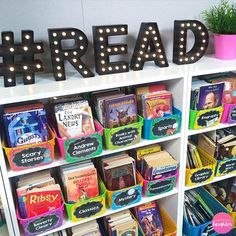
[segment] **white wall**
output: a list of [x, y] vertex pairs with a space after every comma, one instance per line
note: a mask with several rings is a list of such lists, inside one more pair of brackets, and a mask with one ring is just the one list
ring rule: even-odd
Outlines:
[[[128, 24], [129, 35], [121, 37], [122, 41], [128, 43], [129, 53], [127, 60], [130, 58], [141, 22], [157, 22], [162, 36], [163, 43], [169, 60], [172, 58], [173, 28], [174, 20], [196, 19], [200, 20], [202, 11], [219, 2], [219, 0], [0, 0], [0, 31], [12, 30], [15, 34], [15, 37], [18, 41], [20, 37], [20, 31], [23, 29], [30, 29], [34, 31], [35, 35], [35, 39], [44, 41], [46, 53], [43, 56], [44, 66], [50, 69], [50, 56], [48, 50], [48, 41], [47, 28], [53, 28], [74, 27], [80, 29], [85, 32], [90, 42], [92, 41], [92, 25]], [[93, 51], [92, 44], [90, 43], [86, 58], [93, 68]]]

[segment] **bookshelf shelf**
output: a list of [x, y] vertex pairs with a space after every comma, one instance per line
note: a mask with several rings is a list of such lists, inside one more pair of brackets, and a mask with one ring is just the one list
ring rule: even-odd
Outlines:
[[38, 236], [45, 236], [56, 231], [68, 228], [84, 223], [91, 221], [91, 220], [106, 216], [119, 212], [125, 209], [127, 209], [143, 204], [151, 201], [160, 199], [168, 197], [174, 195], [178, 193], [178, 189], [176, 188], [173, 189], [173, 190], [166, 193], [151, 197], [143, 197], [141, 201], [137, 203], [123, 208], [118, 210], [114, 210], [108, 209], [104, 214], [97, 217], [92, 217], [82, 221], [78, 222], [72, 222], [65, 219], [64, 222], [64, 223], [61, 227], [54, 230], [50, 231], [46, 233], [41, 234]]
[[[123, 151], [131, 149], [149, 145], [151, 144], [160, 143], [177, 139], [181, 137], [180, 133], [176, 134], [171, 136], [158, 139], [154, 140], [145, 140], [143, 139], [138, 143], [132, 146], [125, 148], [114, 150], [104, 150], [101, 154], [94, 157], [92, 158], [96, 158], [102, 156], [113, 154]], [[55, 160], [51, 164], [30, 169], [19, 171], [8, 170], [8, 178], [10, 178], [22, 175], [31, 173], [42, 170], [46, 169], [50, 169], [56, 167], [63, 166], [61, 165], [71, 164], [62, 158], [57, 154], [57, 156]]]
[[[125, 73], [115, 74], [84, 79], [78, 77], [78, 73], [68, 73], [66, 81], [55, 82], [52, 76], [48, 74], [42, 75], [36, 77], [36, 84], [26, 86], [20, 85], [10, 88], [3, 88], [2, 81], [0, 81], [0, 106], [8, 104], [35, 100], [38, 99], [46, 100], [51, 97], [82, 93], [118, 87], [150, 83], [151, 82], [158, 82], [167, 84], [174, 95], [174, 105], [182, 111], [182, 124], [181, 133], [157, 140], [142, 140], [137, 144], [127, 148], [112, 151], [106, 150], [98, 157], [156, 143], [162, 143], [162, 146], [170, 152], [180, 163], [180, 169], [177, 187], [170, 192], [153, 197], [143, 198], [139, 203], [122, 209], [129, 208], [153, 200], [159, 199], [167, 211], [175, 221], [178, 227], [177, 232], [177, 236], [182, 236], [182, 230], [184, 191], [204, 185], [202, 184], [192, 187], [185, 186], [185, 170], [187, 154], [187, 142], [189, 136], [228, 127], [236, 126], [235, 124], [220, 124], [216, 126], [205, 129], [197, 130], [188, 130], [189, 116], [189, 109], [191, 86], [193, 76], [221, 72], [232, 71], [236, 70], [236, 60], [228, 61], [221, 61], [209, 56], [205, 56], [199, 61], [191, 65], [178, 66], [170, 62], [168, 68], [160, 68], [153, 66], [148, 63], [142, 71], [132, 71]], [[49, 165], [28, 170], [24, 170], [16, 172], [9, 169], [5, 159], [3, 151], [0, 151], [0, 166], [2, 169], [2, 178], [5, 189], [8, 204], [7, 208], [9, 213], [7, 222], [10, 226], [9, 235], [16, 236], [21, 236], [14, 206], [14, 196], [12, 193], [11, 182], [14, 177], [39, 171], [45, 169], [49, 169], [68, 164], [58, 155], [54, 162]], [[65, 219], [64, 224], [59, 228], [40, 235], [42, 236], [89, 221], [93, 218], [76, 223], [71, 222]], [[235, 176], [235, 174], [219, 177], [215, 177], [212, 182], [216, 182], [222, 180]], [[105, 214], [98, 218], [117, 212], [118, 211], [107, 210]]]
[[204, 183], [193, 186], [185, 186], [185, 191], [186, 191], [199, 187], [204, 186], [208, 184], [220, 181], [225, 180], [229, 178], [234, 177], [236, 176], [235, 172], [234, 174], [228, 174], [223, 176], [215, 177], [214, 176], [213, 180], [207, 183]]
[[0, 235], [3, 236], [8, 236], [9, 234], [8, 235], [7, 225], [6, 224], [0, 227]]
[[190, 136], [194, 135], [208, 132], [220, 129], [227, 128], [231, 127], [236, 126], [236, 124], [218, 124], [218, 125], [211, 127], [203, 129], [195, 130], [189, 130], [188, 132], [188, 136]]

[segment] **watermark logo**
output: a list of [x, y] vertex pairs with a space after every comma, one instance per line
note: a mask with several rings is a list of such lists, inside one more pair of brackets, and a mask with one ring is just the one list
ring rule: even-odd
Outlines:
[[225, 234], [231, 231], [233, 227], [233, 221], [230, 215], [226, 213], [222, 212], [217, 214], [213, 217], [212, 224], [213, 228], [217, 233], [221, 234]]

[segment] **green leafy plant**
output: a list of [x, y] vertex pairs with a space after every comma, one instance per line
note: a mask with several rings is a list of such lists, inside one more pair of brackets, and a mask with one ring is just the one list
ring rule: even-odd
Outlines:
[[219, 5], [215, 6], [208, 10], [205, 10], [202, 14], [208, 28], [211, 32], [219, 34], [236, 34], [236, 5], [232, 4], [225, 0], [222, 0]]

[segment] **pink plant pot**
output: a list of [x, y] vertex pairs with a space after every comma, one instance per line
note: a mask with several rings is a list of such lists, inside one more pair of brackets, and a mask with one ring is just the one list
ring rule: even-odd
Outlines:
[[214, 41], [215, 53], [215, 57], [219, 59], [226, 60], [236, 59], [236, 35], [228, 35], [218, 34], [214, 34]]

